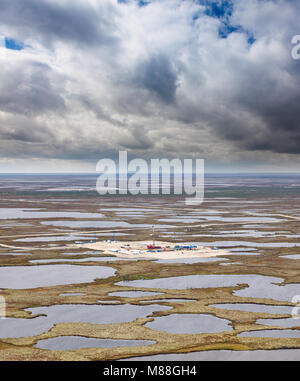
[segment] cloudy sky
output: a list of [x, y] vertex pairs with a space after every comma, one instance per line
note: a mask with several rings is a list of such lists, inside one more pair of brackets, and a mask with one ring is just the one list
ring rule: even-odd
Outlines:
[[127, 150], [131, 157], [146, 158], [204, 158], [210, 171], [292, 171], [300, 169], [300, 60], [291, 59], [292, 37], [300, 34], [300, 4], [299, 0], [82, 0], [0, 0], [0, 171], [94, 171], [97, 160], [108, 157], [115, 157], [119, 150]]

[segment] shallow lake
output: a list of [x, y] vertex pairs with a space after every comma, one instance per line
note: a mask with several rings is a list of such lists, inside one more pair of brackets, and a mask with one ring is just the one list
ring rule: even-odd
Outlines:
[[174, 223], [192, 223], [199, 222], [200, 219], [198, 218], [192, 217], [188, 217], [182, 218], [184, 217], [180, 217], [176, 218], [168, 218], [158, 219], [157, 221], [161, 222]]
[[0, 208], [0, 219], [30, 219], [53, 218], [101, 218], [106, 217], [102, 214], [98, 213], [85, 213], [79, 212], [57, 211], [53, 212], [41, 211], [40, 209], [30, 208], [26, 209], [18, 208]]
[[[82, 220], [78, 221], [74, 220], [66, 221], [45, 221], [40, 224], [46, 225], [62, 227], [79, 228], [87, 228], [91, 227], [96, 228], [108, 228], [121, 227], [144, 228], [152, 228], [153, 224], [132, 224], [127, 222], [121, 221], [101, 220], [103, 221], [93, 220]], [[154, 227], [159, 228], [173, 228], [173, 225], [154, 225]]]
[[253, 274], [239, 275], [194, 275], [146, 280], [127, 281], [116, 283], [122, 286], [164, 289], [178, 289], [201, 288], [209, 288], [232, 287], [242, 284], [246, 285], [244, 289], [232, 292], [235, 295], [245, 297], [266, 298], [283, 301], [291, 301], [294, 296], [300, 294], [300, 284], [293, 284], [279, 285], [284, 279]]
[[128, 322], [133, 321], [138, 318], [150, 315], [155, 311], [162, 311], [170, 309], [171, 307], [153, 304], [140, 306], [132, 305], [87, 305], [80, 304], [76, 305], [56, 305], [48, 307], [39, 307], [26, 309], [26, 311], [32, 312], [32, 316], [42, 314], [47, 316], [40, 316], [30, 319], [7, 318], [1, 321], [0, 328], [0, 338], [19, 337], [33, 336], [48, 331], [54, 324], [72, 322], [82, 322], [96, 324], [106, 324]]
[[252, 252], [243, 251], [239, 251], [231, 252], [231, 249], [229, 249], [230, 253], [230, 255], [235, 255], [250, 256], [258, 256], [262, 254], [258, 252], [254, 252], [250, 251]]
[[214, 333], [232, 330], [229, 320], [218, 318], [214, 316], [210, 315], [202, 314], [173, 314], [171, 315], [155, 318], [154, 321], [147, 323], [145, 326], [154, 330], [166, 332], [170, 333], [185, 334]]
[[143, 208], [139, 207], [133, 208], [127, 208], [121, 207], [119, 208], [101, 208], [101, 211], [106, 212], [106, 211], [113, 212], [130, 212], [134, 213], [145, 212], [160, 212], [160, 210], [159, 209], [149, 208]]
[[225, 261], [229, 260], [226, 258], [218, 257], [211, 257], [209, 258], [185, 258], [167, 259], [160, 259], [155, 262], [158, 263], [183, 263], [188, 264], [199, 263], [203, 263], [216, 262]]
[[63, 258], [55, 259], [45, 259], [35, 260], [31, 260], [30, 263], [38, 263], [42, 264], [42, 263], [69, 262], [88, 262], [90, 261], [101, 262], [115, 261], [124, 260], [130, 261], [134, 260], [138, 260], [136, 259], [131, 259], [116, 257], [102, 257], [98, 256], [100, 257], [93, 257], [77, 259], [72, 259], [68, 258], [62, 259]]
[[136, 291], [122, 291], [118, 292], [113, 292], [108, 294], [109, 296], [113, 296], [131, 298], [146, 297], [151, 296], [162, 295], [163, 293], [154, 292]]
[[153, 302], [151, 303], [166, 302], [179, 302], [177, 303], [186, 302], [192, 302], [197, 300], [195, 299], [179, 299], [181, 298], [175, 299], [173, 299], [169, 298], [171, 299], [157, 299], [146, 301], [141, 301], [141, 303], [146, 303]]
[[231, 237], [229, 236], [245, 237], [272, 237], [279, 233], [276, 231], [268, 231], [248, 230], [235, 230], [233, 231], [217, 231], [218, 235]]
[[298, 319], [291, 317], [292, 318], [268, 319], [259, 319], [255, 322], [258, 324], [261, 324], [269, 326], [277, 326], [281, 327], [286, 328], [300, 327], [300, 319]]
[[90, 236], [78, 236], [70, 234], [71, 235], [59, 236], [48, 236], [32, 237], [17, 239], [13, 241], [18, 242], [48, 242], [63, 241], [82, 240], [91, 240], [94, 238]]
[[207, 246], [228, 247], [234, 247], [238, 246], [255, 247], [296, 247], [300, 246], [300, 243], [282, 242], [275, 242], [269, 243], [242, 241], [216, 241], [214, 242], [202, 242], [202, 246]]
[[246, 303], [244, 304], [237, 303], [235, 304], [218, 304], [210, 305], [210, 307], [213, 307], [223, 309], [240, 311], [255, 312], [259, 313], [278, 314], [289, 314], [289, 316], [292, 312], [293, 307], [289, 306], [281, 306], [267, 305]]
[[293, 254], [295, 255], [290, 255], [280, 256], [280, 258], [285, 258], [297, 260], [300, 259], [300, 254]]
[[215, 350], [209, 351], [194, 352], [178, 354], [162, 354], [150, 356], [144, 356], [124, 359], [118, 361], [299, 361], [300, 355], [300, 349], [279, 349], [277, 350], [268, 350], [246, 351]]
[[246, 247], [248, 248], [244, 248], [240, 247], [242, 248], [238, 247], [240, 248], [231, 248], [230, 250], [231, 254], [233, 252], [239, 251], [240, 252], [244, 251], [248, 252], [252, 251], [256, 251], [259, 249], [254, 248]]
[[10, 253], [0, 253], [0, 257], [2, 255], [7, 256], [5, 255], [17, 256], [30, 255], [32, 254], [27, 252], [25, 253], [12, 252]]
[[104, 348], [127, 347], [138, 346], [156, 344], [152, 341], [140, 340], [119, 340], [109, 339], [89, 338], [78, 336], [64, 336], [62, 337], [52, 338], [39, 341], [33, 346], [41, 349], [54, 350], [73, 350], [85, 348]]
[[59, 285], [93, 282], [97, 278], [107, 278], [115, 274], [115, 270], [109, 267], [99, 266], [60, 265], [40, 265], [35, 266], [20, 266], [0, 267], [0, 288], [21, 289], [26, 289]]
[[200, 218], [209, 221], [214, 221], [233, 222], [245, 222], [249, 223], [253, 222], [258, 223], [271, 223], [282, 222], [286, 220], [282, 219], [267, 217], [254, 217], [250, 216], [244, 217], [231, 217], [211, 216], [204, 216], [204, 215]]
[[[261, 337], [282, 338], [300, 338], [300, 330], [256, 330], [258, 331], [244, 332], [242, 333], [237, 336], [246, 337]], [[299, 353], [300, 355], [300, 351], [299, 349]]]

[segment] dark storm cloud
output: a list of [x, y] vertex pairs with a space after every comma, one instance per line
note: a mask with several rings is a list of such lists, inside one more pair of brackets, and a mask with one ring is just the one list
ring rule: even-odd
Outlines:
[[[244, 148], [251, 150], [270, 150], [274, 152], [283, 153], [300, 154], [300, 123], [299, 116], [300, 90], [294, 99], [289, 99], [286, 94], [281, 101], [272, 103], [262, 102], [264, 106], [260, 105], [255, 110], [258, 115], [260, 115], [264, 123], [257, 134], [251, 134], [251, 130], [244, 143]], [[263, 106], [263, 110], [259, 109]]]
[[123, 122], [112, 117], [108, 112], [104, 110], [102, 106], [94, 100], [88, 97], [89, 96], [84, 96], [80, 95], [82, 96], [75, 96], [74, 99], [75, 99], [80, 103], [81, 103], [86, 110], [93, 112], [96, 118], [102, 121], [105, 121], [110, 123], [115, 126], [120, 126], [118, 127], [124, 126], [124, 122]]
[[137, 85], [149, 91], [157, 96], [163, 101], [167, 103], [170, 103], [174, 101], [176, 93], [177, 81], [177, 75], [169, 59], [166, 55], [162, 54], [158, 54], [151, 57], [147, 60], [139, 64], [135, 69], [135, 80]]
[[117, 142], [122, 149], [131, 150], [140, 150], [144, 151], [154, 147], [154, 143], [150, 137], [149, 136], [146, 129], [142, 126], [139, 126], [135, 125], [133, 126], [127, 127], [127, 128], [123, 130], [118, 139]]
[[[252, 68], [240, 80], [246, 90], [241, 89], [231, 101], [231, 106], [234, 112], [229, 118], [230, 112], [225, 118], [223, 122], [223, 127], [219, 126], [217, 130], [221, 136], [229, 140], [236, 141], [240, 147], [249, 150], [254, 150], [271, 151], [277, 153], [300, 154], [300, 120], [299, 116], [300, 94], [300, 65], [291, 59], [280, 71], [277, 66], [271, 69], [269, 73], [265, 69], [258, 70], [251, 75]], [[247, 112], [247, 119], [243, 116], [238, 112]]]
[[107, 43], [112, 43], [113, 38], [110, 32], [110, 18], [114, 18], [112, 12], [109, 14], [109, 18], [101, 17], [89, 3], [82, 1], [82, 3], [75, 1], [71, 3], [47, 0], [0, 0], [0, 25], [5, 26], [14, 27], [20, 34], [19, 38], [31, 38], [43, 41], [45, 45], [51, 44], [52, 40], [59, 40], [91, 45]]
[[[65, 102], [59, 91], [60, 84], [56, 87], [51, 79], [54, 74], [49, 66], [41, 63], [27, 62], [18, 63], [2, 68], [0, 75], [0, 110], [14, 114], [33, 115], [39, 114], [50, 111], [62, 112], [65, 108]], [[60, 78], [61, 82], [64, 80]]]
[[[0, 139], [3, 145], [1, 152], [7, 151], [7, 144], [10, 140], [12, 145], [13, 141], [20, 143], [42, 143], [46, 141], [50, 144], [54, 137], [54, 136], [51, 132], [46, 126], [33, 121], [25, 117], [19, 116], [14, 116], [4, 121], [0, 121]], [[16, 151], [12, 150], [11, 154], [14, 155]], [[11, 144], [10, 147], [11, 150]]]

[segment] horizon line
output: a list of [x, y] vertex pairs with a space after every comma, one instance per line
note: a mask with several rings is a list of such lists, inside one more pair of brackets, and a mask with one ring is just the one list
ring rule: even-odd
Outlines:
[[[92, 172], [88, 171], [77, 172], [73, 171], [47, 172], [29, 172], [25, 171], [27, 172], [0, 172], [0, 176], [3, 175], [73, 175], [99, 175], [102, 173], [100, 172], [95, 172], [97, 171]], [[287, 175], [292, 174], [296, 175], [300, 175], [300, 171], [297, 172], [293, 171], [265, 171], [267, 172], [261, 171], [245, 171], [229, 172], [231, 171], [225, 172], [220, 172], [216, 171], [218, 172], [205, 172], [204, 175], [251, 175], [249, 174], [265, 175], [278, 174]], [[134, 171], [130, 171], [128, 174], [135, 173]], [[146, 175], [147, 173], [139, 173], [142, 175]], [[195, 172], [191, 173], [195, 174]], [[165, 173], [167, 172], [162, 172]]]

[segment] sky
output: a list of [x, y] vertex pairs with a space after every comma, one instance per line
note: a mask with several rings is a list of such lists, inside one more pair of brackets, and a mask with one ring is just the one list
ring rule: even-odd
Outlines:
[[127, 151], [130, 158], [203, 158], [208, 172], [292, 172], [300, 170], [300, 61], [292, 58], [292, 37], [300, 34], [300, 0], [118, 0], [0, 0], [0, 172], [68, 172], [95, 171], [97, 161], [104, 158], [116, 158], [120, 150]]

